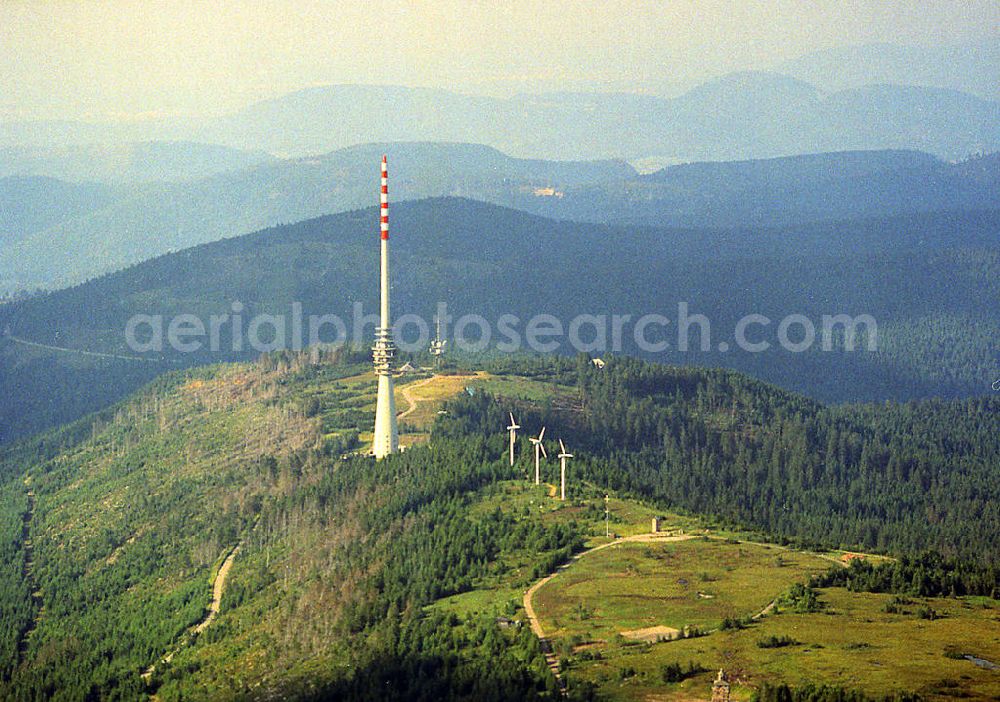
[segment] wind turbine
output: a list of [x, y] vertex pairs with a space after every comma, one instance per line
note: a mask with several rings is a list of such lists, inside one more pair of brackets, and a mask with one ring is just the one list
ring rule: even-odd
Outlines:
[[565, 502], [566, 496], [566, 459], [574, 457], [572, 454], [568, 453], [561, 438], [559, 441], [560, 444], [561, 452], [558, 456], [561, 464], [561, 500]]
[[540, 485], [540, 459], [543, 455], [547, 459], [547, 453], [542, 442], [545, 430], [544, 426], [537, 438], [530, 438], [531, 443], [534, 444], [535, 449], [534, 453], [535, 463], [535, 484]]
[[517, 430], [521, 428], [521, 426], [517, 424], [511, 412], [509, 412], [510, 420], [510, 424], [507, 428], [510, 436], [509, 449], [509, 454], [510, 466], [514, 467], [514, 455]]

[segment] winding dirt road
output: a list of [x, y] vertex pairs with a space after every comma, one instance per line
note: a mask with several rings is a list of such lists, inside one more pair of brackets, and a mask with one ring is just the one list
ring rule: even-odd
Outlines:
[[406, 385], [400, 387], [400, 393], [402, 397], [409, 405], [405, 411], [397, 414], [397, 421], [403, 419], [413, 413], [417, 408], [419, 401], [412, 396], [412, 391], [425, 385], [435, 380], [439, 376], [433, 375], [418, 382]]
[[[225, 592], [226, 582], [234, 561], [242, 545], [242, 541], [234, 547], [225, 558], [218, 571], [213, 582], [213, 596], [206, 614], [202, 621], [190, 630], [191, 635], [196, 636], [208, 628], [217, 616], [220, 610], [222, 598]], [[143, 679], [149, 680], [159, 663], [169, 663], [183, 644], [180, 644], [158, 661], [149, 667], [142, 675]]]
[[30, 532], [35, 512], [35, 494], [27, 477], [24, 482], [27, 489], [27, 509], [23, 517], [22, 532], [22, 541], [24, 552], [23, 573], [25, 578], [30, 585], [32, 603], [36, 610], [34, 617], [28, 627], [22, 634], [18, 644], [18, 663], [24, 662], [27, 654], [30, 638], [39, 624], [44, 613], [44, 607], [40, 590], [34, 574], [34, 550]]
[[62, 347], [34, 342], [10, 335], [5, 335], [4, 337], [15, 343], [30, 347], [59, 352], [91, 357], [135, 361], [151, 363], [176, 363], [176, 361], [161, 358], [159, 359], [136, 356], [90, 351], [65, 347]]
[[693, 539], [695, 535], [677, 535], [646, 533], [618, 539], [591, 548], [575, 555], [568, 561], [560, 566], [552, 573], [532, 585], [525, 593], [523, 600], [523, 605], [532, 631], [539, 640], [548, 665], [559, 684], [561, 689], [564, 689], [564, 683], [559, 670], [558, 658], [552, 650], [550, 641], [541, 625], [533, 606], [533, 597], [540, 588], [585, 556], [610, 547], [626, 543], [643, 542], [675, 542]]
[[198, 634], [205, 630], [217, 616], [221, 606], [221, 600], [224, 594], [228, 575], [236, 556], [240, 550], [241, 544], [238, 544], [229, 554], [221, 565], [214, 581], [213, 588], [213, 597], [210, 603], [208, 612], [206, 616], [193, 630], [193, 634]]

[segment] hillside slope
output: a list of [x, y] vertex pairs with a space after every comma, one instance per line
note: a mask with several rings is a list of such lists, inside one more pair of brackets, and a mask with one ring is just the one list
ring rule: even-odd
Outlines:
[[171, 182], [193, 180], [228, 171], [240, 170], [272, 160], [268, 154], [255, 150], [244, 151], [213, 144], [204, 144], [182, 141], [119, 141], [109, 127], [100, 137], [101, 129], [97, 128], [97, 144], [80, 143], [71, 137], [48, 146], [32, 144], [30, 138], [20, 143], [16, 137], [3, 146], [0, 140], [0, 176], [44, 176], [72, 182], [97, 183], [120, 187], [160, 181]]
[[[166, 377], [111, 411], [5, 454], [0, 472], [5, 547], [0, 572], [6, 633], [0, 653], [0, 697], [26, 699], [134, 699], [155, 690], [161, 700], [307, 698], [322, 694], [362, 699], [376, 691], [384, 699], [534, 699], [553, 685], [531, 635], [498, 636], [490, 614], [464, 620], [422, 617], [422, 607], [441, 597], [470, 589], [472, 582], [511, 574], [501, 560], [518, 548], [544, 560], [576, 543], [574, 527], [488, 512], [470, 519], [467, 510], [500, 476], [501, 464], [483, 442], [416, 448], [373, 469], [369, 458], [341, 459], [341, 450], [358, 447], [357, 434], [372, 422], [373, 407], [357, 400], [375, 386], [372, 374], [357, 376], [357, 366], [338, 364], [311, 365], [307, 356], [278, 355], [253, 366], [212, 367]], [[210, 601], [215, 569], [237, 547], [218, 618], [198, 631]], [[383, 676], [395, 669], [399, 688], [387, 692]], [[22, 510], [29, 489], [34, 507]], [[147, 680], [140, 674], [155, 663], [155, 670]], [[438, 670], [429, 681], [420, 670]], [[452, 631], [453, 644], [439, 639]]]
[[[20, 233], [19, 240], [0, 249], [0, 288], [62, 287], [168, 252], [277, 225], [371, 205], [375, 191], [378, 163], [383, 153], [390, 151], [394, 201], [440, 196], [461, 196], [513, 206], [538, 206], [535, 201], [553, 199], [534, 192], [563, 191], [570, 187], [620, 181], [636, 175], [633, 169], [622, 161], [588, 162], [533, 161], [512, 158], [493, 149], [475, 144], [402, 143], [356, 146], [320, 156], [268, 163], [178, 184], [160, 184], [128, 190], [106, 206], [50, 222], [50, 226]], [[63, 242], [59, 247], [51, 247], [51, 241]]]
[[[58, 287], [163, 253], [275, 225], [371, 205], [371, 174], [382, 153], [390, 152], [393, 201], [436, 196], [458, 196], [510, 207], [546, 217], [622, 225], [677, 226], [705, 228], [768, 227], [929, 212], [992, 208], [1000, 199], [1000, 184], [995, 155], [951, 164], [919, 151], [865, 151], [817, 154], [752, 161], [689, 163], [640, 176], [623, 161], [564, 162], [515, 159], [488, 147], [473, 144], [395, 143], [351, 147], [320, 156], [274, 162], [189, 182], [117, 190], [113, 199], [96, 200], [87, 208], [58, 210], [41, 221], [22, 227], [16, 218], [8, 227], [15, 235], [0, 252], [0, 288]], [[45, 210], [46, 191], [11, 191], [10, 211]], [[65, 190], [84, 187], [52, 182]]]
[[[610, 562], [587, 556], [550, 584], [553, 588], [603, 577], [607, 581], [599, 608], [583, 586], [572, 594], [580, 606], [565, 612], [546, 589], [539, 590], [538, 615], [555, 640], [572, 696], [589, 700], [595, 684], [616, 699], [634, 699], [634, 687], [685, 700], [705, 694], [709, 675], [700, 671], [680, 686], [657, 670], [681, 652], [709, 668], [740, 669], [742, 696], [766, 681], [810, 679], [812, 658], [796, 649], [731, 658], [756, 631], [782, 631], [798, 622], [829, 643], [822, 619], [838, 615], [845, 635], [871, 638], [870, 627], [837, 611], [798, 620], [795, 607], [737, 639], [723, 631], [664, 644], [623, 644], [601, 632], [627, 630], [651, 616], [663, 623], [714, 630], [725, 617], [750, 615], [810, 573], [822, 573], [828, 561], [809, 553], [741, 543], [740, 519], [773, 513], [756, 502], [774, 497], [775, 474], [737, 486], [706, 457], [736, 430], [746, 436], [747, 452], [715, 454], [726, 471], [758, 473], [757, 459], [777, 455], [783, 471], [813, 476], [820, 495], [828, 478], [860, 498], [808, 519], [810, 485], [793, 481], [777, 498], [789, 501], [785, 537], [813, 539], [813, 526], [828, 518], [819, 546], [875, 534], [889, 551], [907, 550], [908, 527], [920, 504], [852, 531], [852, 520], [875, 504], [859, 485], [873, 474], [887, 479], [880, 500], [932, 500], [940, 511], [939, 544], [965, 545], [968, 528], [993, 546], [1000, 520], [972, 515], [977, 497], [962, 488], [983, 480], [982, 496], [996, 491], [996, 410], [986, 403], [873, 407], [875, 432], [862, 407], [832, 418], [817, 404], [731, 373], [620, 363], [596, 371], [587, 360], [530, 359], [465, 377], [473, 393], [449, 385], [459, 396], [439, 418], [430, 443], [380, 462], [344, 453], [366, 448], [357, 437], [373, 422], [372, 375], [343, 354], [312, 363], [307, 355], [275, 354], [250, 364], [202, 368], [167, 376], [113, 409], [0, 454], [0, 594], [8, 636], [0, 640], [0, 696], [17, 699], [135, 699], [153, 691], [162, 701], [247, 699], [554, 700], [557, 685], [518, 605], [526, 589], [583, 546], [604, 544], [605, 496], [612, 487], [613, 530], [629, 536], [647, 530], [650, 516], [703, 499], [709, 489], [741, 511], [719, 515], [721, 502], [706, 506], [720, 522], [667, 513], [665, 527], [710, 538], [603, 550]], [[543, 421], [574, 450], [569, 503], [560, 503], [526, 480], [528, 461], [523, 439], [514, 470], [508, 466], [502, 420], [510, 408], [532, 433]], [[946, 440], [965, 446], [950, 457], [962, 460], [947, 494], [910, 495], [910, 487], [940, 468], [933, 436], [911, 447], [886, 439], [906, 423], [933, 428], [937, 409], [952, 413]], [[996, 603], [988, 598], [928, 601], [955, 621], [988, 623]], [[667, 559], [678, 577], [697, 578], [704, 597], [644, 593]], [[884, 689], [884, 673], [818, 671], [821, 680], [877, 691]], [[210, 607], [215, 572], [234, 549], [218, 616], [201, 632], [192, 630]], [[665, 444], [659, 430], [681, 439], [665, 452], [641, 450], [630, 460], [609, 456], [608, 442]], [[959, 685], [979, 699], [991, 684], [990, 672], [949, 658], [947, 669], [968, 671]], [[973, 646], [969, 636], [956, 637], [945, 619], [933, 644], [920, 638], [920, 656], [939, 657], [943, 646]], [[831, 586], [822, 595], [851, 611], [874, 617], [870, 602]], [[674, 462], [677, 451], [706, 452], [683, 477]], [[893, 631], [920, 633], [923, 620], [895, 617]], [[818, 429], [843, 429], [831, 456]], [[882, 448], [889, 453], [887, 471], [864, 459]], [[897, 469], [919, 460], [912, 480], [895, 479]], [[995, 657], [995, 650], [974, 637], [974, 653]], [[871, 653], [862, 649], [838, 654], [862, 663]], [[905, 674], [908, 663], [887, 659], [890, 670]], [[633, 592], [649, 600], [638, 616]], [[604, 411], [610, 397], [621, 403], [620, 412]], [[545, 478], [554, 477], [555, 462], [545, 462]]]
[[[430, 325], [438, 303], [446, 303], [453, 318], [469, 313], [483, 315], [493, 327], [493, 343], [503, 341], [496, 326], [503, 313], [518, 316], [522, 343], [527, 321], [536, 314], [553, 314], [563, 322], [560, 350], [572, 352], [565, 329], [577, 315], [630, 315], [633, 322], [648, 313], [663, 314], [671, 323], [667, 350], [643, 352], [670, 362], [733, 366], [795, 390], [830, 401], [986, 394], [994, 378], [996, 310], [980, 302], [997, 297], [1000, 222], [994, 212], [943, 213], [734, 232], [666, 229], [627, 229], [549, 220], [508, 209], [460, 199], [436, 199], [396, 205], [393, 210], [394, 303], [397, 314], [417, 313]], [[198, 315], [208, 329], [210, 315], [231, 313], [235, 302], [242, 304], [244, 324], [258, 313], [279, 314], [291, 325], [293, 301], [301, 303], [304, 320], [311, 314], [338, 314], [351, 332], [355, 301], [371, 312], [376, 302], [374, 210], [362, 210], [280, 227], [171, 254], [70, 289], [0, 307], [0, 366], [5, 386], [13, 389], [1, 407], [6, 438], [60, 422], [121, 396], [157, 373], [184, 365], [251, 358], [257, 353], [246, 344], [236, 352], [228, 325], [220, 330], [219, 349], [176, 354], [169, 348], [145, 355], [147, 361], [85, 357], [79, 351], [137, 355], [123, 343], [126, 324], [133, 315]], [[773, 334], [777, 321], [792, 313], [804, 314], [819, 328], [822, 315], [871, 314], [878, 323], [878, 350], [785, 352]], [[773, 345], [763, 353], [740, 352], [732, 343], [736, 321], [751, 312], [769, 316], [773, 329], [759, 332]], [[710, 319], [710, 347], [703, 352], [696, 326], [691, 333], [689, 351], [677, 351], [678, 303]], [[640, 353], [630, 326], [622, 333], [620, 352]], [[368, 346], [371, 325], [353, 342]], [[60, 351], [30, 346], [26, 341], [67, 349]], [[286, 326], [286, 343], [295, 339]]]

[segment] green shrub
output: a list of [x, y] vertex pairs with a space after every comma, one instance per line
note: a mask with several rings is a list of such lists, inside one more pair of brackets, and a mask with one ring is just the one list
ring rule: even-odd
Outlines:
[[771, 635], [771, 636], [760, 639], [756, 642], [757, 648], [768, 649], [779, 648], [798, 644], [799, 642], [792, 638], [786, 635], [780, 636]]

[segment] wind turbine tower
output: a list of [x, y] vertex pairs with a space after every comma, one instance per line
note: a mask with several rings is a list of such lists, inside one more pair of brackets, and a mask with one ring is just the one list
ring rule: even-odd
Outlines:
[[560, 438], [559, 442], [561, 451], [558, 457], [560, 459], [561, 469], [561, 500], [565, 502], [566, 496], [566, 460], [573, 457], [573, 454], [568, 453], [562, 440]]
[[517, 430], [521, 428], [516, 422], [512, 413], [509, 413], [511, 423], [507, 428], [510, 434], [509, 453], [510, 466], [514, 467], [514, 458], [516, 435]]
[[376, 330], [373, 352], [374, 369], [378, 379], [377, 400], [373, 444], [373, 453], [377, 460], [398, 451], [398, 433], [394, 395], [394, 387], [392, 373], [392, 361], [394, 354], [390, 317], [388, 243], [389, 239], [388, 208], [387, 157], [383, 156], [381, 164], [380, 227], [381, 250], [380, 281], [380, 325]]
[[543, 438], [545, 430], [544, 426], [537, 438], [529, 438], [535, 449], [534, 453], [535, 467], [535, 484], [540, 485], [540, 458], [543, 456], [547, 458], [547, 454], [543, 444]]

